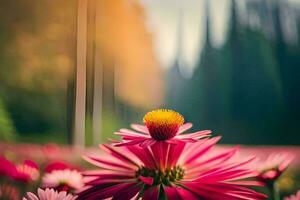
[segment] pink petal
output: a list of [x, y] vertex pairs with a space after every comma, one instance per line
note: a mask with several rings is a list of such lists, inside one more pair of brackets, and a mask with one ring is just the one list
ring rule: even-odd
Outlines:
[[124, 155], [124, 150], [122, 153], [117, 150], [113, 148], [108, 145], [100, 145], [100, 148], [106, 152], [119, 159], [124, 162], [134, 164], [132, 165], [138, 166], [137, 163], [130, 158]]
[[27, 192], [27, 195], [30, 200], [39, 200], [37, 196], [34, 194], [30, 192]]
[[252, 161], [253, 161], [254, 157], [251, 157], [251, 158], [244, 161], [245, 162], [236, 163], [232, 164], [222, 165], [216, 168], [213, 168], [207, 171], [202, 173], [202, 175], [197, 178], [197, 180], [204, 179], [212, 181], [223, 180], [228, 180], [236, 178], [242, 179], [243, 178], [247, 178], [255, 176], [256, 173], [254, 171], [243, 168], [239, 168], [242, 167], [242, 166], [247, 164]]
[[262, 182], [258, 181], [233, 181], [231, 182], [225, 182], [228, 184], [240, 185], [241, 187], [242, 185], [249, 186], [264, 186], [266, 185]]
[[[187, 155], [186, 154], [186, 158], [185, 165], [187, 165], [192, 162], [193, 162], [199, 157], [204, 154], [216, 144], [221, 138], [222, 137], [215, 137], [208, 140], [201, 144], [200, 141], [195, 143], [191, 143], [194, 145], [190, 146], [190, 149], [194, 149], [194, 151]], [[199, 145], [200, 144], [202, 145]]]
[[223, 153], [219, 153], [216, 155], [214, 155], [210, 158], [206, 158], [202, 160], [196, 161], [189, 165], [192, 165], [190, 166], [189, 167], [189, 171], [190, 173], [194, 173], [196, 174], [198, 170], [202, 170], [204, 166], [206, 168], [213, 166], [217, 167], [215, 166], [218, 164], [220, 164], [231, 158], [236, 152], [239, 148], [240, 147], [236, 147], [231, 149]]
[[181, 198], [177, 191], [178, 190], [174, 187], [170, 187], [166, 186], [168, 187], [164, 187], [164, 190], [167, 197], [167, 199], [176, 200], [181, 200]]
[[147, 139], [140, 143], [140, 147], [144, 148], [152, 145], [156, 143], [156, 141], [154, 139], [150, 138], [151, 139]]
[[89, 162], [99, 167], [106, 169], [116, 170], [123, 171], [131, 171], [136, 169], [129, 166], [124, 163], [120, 164], [120, 163], [111, 162], [110, 160], [106, 158], [92, 157], [83, 156], [84, 159]]
[[179, 127], [179, 129], [177, 133], [177, 135], [180, 134], [189, 129], [193, 126], [192, 123], [187, 123], [183, 124], [183, 125]]
[[141, 190], [141, 185], [134, 185], [130, 187], [126, 187], [120, 190], [113, 195], [113, 200], [130, 200], [134, 197], [135, 197], [137, 193]]
[[178, 142], [178, 143], [174, 145], [175, 144], [172, 144], [170, 145], [168, 158], [167, 165], [168, 167], [172, 167], [176, 165], [178, 160], [182, 153], [185, 147], [186, 142]]
[[152, 187], [148, 189], [144, 192], [143, 199], [144, 200], [158, 200], [159, 194], [159, 188], [157, 185], [156, 187]]
[[124, 133], [135, 135], [138, 135], [136, 134], [141, 135], [145, 135], [138, 132], [133, 131], [128, 129], [123, 128], [119, 130], [119, 132]]
[[193, 133], [187, 133], [179, 135], [176, 136], [176, 138], [182, 139], [186, 139], [190, 138], [195, 139], [201, 139], [201, 138], [210, 136], [210, 135], [212, 131], [208, 130], [202, 130], [204, 131], [200, 131]]
[[295, 158], [291, 155], [286, 156], [286, 159], [280, 164], [278, 170], [279, 168], [279, 171], [283, 172], [290, 164], [293, 160]]
[[128, 171], [124, 172], [118, 171], [113, 171], [109, 169], [107, 170], [102, 169], [98, 170], [91, 170], [83, 172], [81, 173], [86, 176], [91, 176], [108, 177], [133, 177], [135, 175], [135, 171], [132, 171], [132, 173], [128, 173]]
[[79, 200], [94, 199], [92, 200], [100, 199], [104, 199], [112, 197], [119, 191], [123, 189], [131, 187], [137, 184], [135, 183], [121, 183], [119, 184], [107, 187], [102, 188], [104, 187], [101, 185], [99, 186], [97, 185], [93, 187], [87, 189], [83, 191], [79, 194], [78, 199]]
[[178, 187], [171, 187], [167, 186], [163, 188], [165, 189], [164, 190], [168, 199], [175, 200], [197, 200], [199, 199], [196, 195], [185, 189]]
[[135, 139], [137, 140], [133, 140], [127, 141], [125, 140], [124, 142], [124, 140], [118, 143], [112, 144], [117, 147], [127, 146], [131, 146], [139, 144], [144, 144], [142, 143], [148, 139]]
[[148, 135], [146, 135], [138, 133], [134, 133], [120, 132], [116, 132], [113, 134], [119, 135], [124, 138], [128, 139], [133, 138], [131, 139], [142, 138], [150, 138], [150, 136]]
[[23, 164], [29, 166], [33, 168], [38, 169], [38, 166], [34, 161], [30, 160], [25, 160], [24, 159]]
[[139, 179], [144, 182], [144, 183], [148, 185], [152, 185], [154, 180], [152, 179], [154, 178], [150, 177], [139, 176]]
[[159, 169], [164, 170], [166, 168], [167, 164], [167, 160], [169, 155], [168, 155], [170, 147], [170, 144], [163, 141], [158, 141], [150, 147], [152, 151], [154, 157], [159, 167]]
[[212, 199], [233, 200], [252, 200], [267, 199], [266, 195], [264, 195], [253, 190], [243, 187], [228, 184], [219, 182], [209, 183], [210, 182], [206, 183], [192, 182], [190, 183], [185, 183], [184, 186], [188, 188], [189, 188], [190, 191], [194, 192], [204, 199]]
[[156, 164], [155, 160], [151, 151], [147, 148], [142, 148], [138, 146], [127, 146], [128, 150], [129, 150], [137, 157], [143, 162], [144, 166], [150, 169], [155, 169], [157, 167]]
[[177, 188], [177, 191], [183, 200], [187, 200], [185, 199], [192, 200], [197, 200], [200, 198], [196, 196], [196, 195], [189, 191], [185, 189], [181, 188]]
[[108, 184], [114, 184], [119, 183], [132, 182], [136, 180], [136, 179], [131, 178], [129, 179], [113, 179], [115, 178], [110, 179], [106, 179], [98, 177], [98, 178], [92, 180], [88, 180], [86, 183], [86, 185], [90, 185], [94, 186]]
[[131, 127], [135, 130], [149, 135], [149, 132], [146, 126], [137, 124], [131, 124]]

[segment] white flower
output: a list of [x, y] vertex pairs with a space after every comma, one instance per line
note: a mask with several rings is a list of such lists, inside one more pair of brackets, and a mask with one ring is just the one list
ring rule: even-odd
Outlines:
[[64, 191], [61, 192], [58, 192], [53, 189], [46, 188], [48, 189], [43, 190], [39, 188], [38, 191], [38, 196], [30, 192], [27, 193], [28, 199], [24, 197], [23, 196], [23, 200], [75, 200], [77, 197], [70, 194], [66, 194], [68, 193]]
[[84, 185], [83, 180], [83, 176], [77, 171], [75, 170], [66, 169], [62, 170], [55, 170], [49, 173], [46, 173], [42, 179], [42, 183], [43, 187], [48, 188], [56, 188], [61, 186], [65, 186], [68, 187], [73, 190], [77, 190], [81, 189]]

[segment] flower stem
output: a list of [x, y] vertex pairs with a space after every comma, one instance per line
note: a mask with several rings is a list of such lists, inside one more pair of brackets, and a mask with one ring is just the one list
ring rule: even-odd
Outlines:
[[270, 196], [270, 200], [280, 200], [280, 196], [278, 187], [275, 181], [269, 184], [268, 185], [269, 192]]

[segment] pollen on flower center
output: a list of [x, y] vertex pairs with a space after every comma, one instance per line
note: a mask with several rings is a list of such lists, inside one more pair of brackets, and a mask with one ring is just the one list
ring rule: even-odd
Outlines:
[[156, 140], [167, 140], [173, 138], [176, 134], [180, 126], [184, 123], [184, 119], [182, 115], [172, 110], [164, 109], [160, 109], [149, 112], [144, 116], [143, 121], [147, 127], [152, 138]]
[[165, 185], [171, 185], [172, 182], [175, 182], [183, 179], [184, 177], [185, 172], [183, 168], [181, 166], [177, 166], [172, 168], [167, 168], [167, 169], [163, 171], [155, 170], [151, 170], [144, 167], [140, 168], [136, 173], [136, 177], [142, 176], [145, 177], [151, 177], [154, 179], [153, 184], [154, 185], [164, 184]]

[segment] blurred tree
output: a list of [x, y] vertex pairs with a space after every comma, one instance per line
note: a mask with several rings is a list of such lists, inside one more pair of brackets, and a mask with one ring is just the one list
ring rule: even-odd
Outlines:
[[[137, 120], [137, 116], [143, 111], [161, 105], [164, 98], [164, 91], [163, 72], [158, 63], [155, 57], [153, 49], [152, 36], [148, 31], [145, 24], [144, 10], [138, 1], [116, 0], [109, 1], [96, 1], [95, 5], [96, 9], [95, 18], [94, 39], [94, 64], [94, 69], [89, 69], [87, 72], [93, 70], [95, 75], [87, 80], [95, 83], [87, 83], [90, 87], [87, 94], [89, 99], [93, 98], [93, 105], [95, 109], [88, 106], [88, 110], [94, 110], [89, 114], [95, 118], [91, 120], [93, 129], [98, 124], [103, 125], [96, 127], [103, 132], [102, 139], [106, 138], [103, 136], [112, 136], [112, 132], [118, 128], [120, 121], [126, 121]], [[97, 132], [93, 135], [100, 135]], [[93, 89], [93, 94], [89, 93]], [[101, 104], [99, 105], [95, 107], [96, 104]]]
[[[274, 131], [278, 130], [278, 123], [281, 118], [282, 112], [282, 88], [279, 75], [278, 66], [270, 44], [262, 33], [241, 25], [238, 20], [235, 0], [232, 1], [231, 17], [229, 29], [229, 36], [227, 41], [221, 51], [227, 56], [219, 58], [226, 64], [222, 66], [223, 70], [227, 72], [229, 84], [228, 90], [230, 90], [229, 96], [228, 113], [227, 118], [232, 122], [228, 123], [224, 134], [228, 134], [227, 139], [231, 142], [237, 142], [242, 139], [248, 143], [255, 143], [260, 142], [265, 143], [269, 143], [269, 134]], [[235, 130], [242, 137], [237, 137], [228, 131]], [[277, 141], [274, 137], [272, 141]]]
[[[106, 74], [104, 74], [104, 83], [109, 87], [108, 91], [114, 94], [107, 94], [107, 99], [112, 95], [116, 95], [116, 99], [136, 108], [143, 109], [147, 109], [159, 106], [163, 102], [164, 94], [163, 72], [158, 63], [153, 50], [152, 35], [148, 31], [145, 24], [145, 11], [138, 1], [115, 0], [109, 1], [98, 1], [97, 8], [98, 21], [96, 21], [96, 45], [99, 48], [94, 57], [101, 57], [101, 63]], [[105, 80], [105, 76], [112, 77], [110, 80], [114, 83]], [[111, 98], [109, 101], [112, 103]]]
[[177, 49], [175, 57], [175, 60], [173, 64], [169, 70], [166, 77], [167, 89], [166, 104], [171, 106], [169, 107], [174, 108], [176, 108], [176, 110], [185, 115], [187, 111], [185, 108], [185, 103], [181, 101], [185, 100], [179, 95], [184, 95], [186, 101], [193, 102], [188, 98], [191, 96], [186, 95], [186, 91], [189, 90], [188, 79], [189, 78], [184, 77], [183, 73], [182, 73], [184, 70], [185, 64], [182, 58], [183, 50], [183, 36], [184, 38], [183, 31], [183, 12], [181, 9], [179, 12], [178, 19], [176, 43], [177, 43]]
[[[193, 76], [190, 80], [188, 85], [191, 85], [191, 90], [186, 90], [190, 93], [189, 95], [195, 97], [191, 104], [189, 104], [189, 112], [192, 113], [193, 112], [194, 123], [200, 128], [219, 127], [223, 116], [222, 105], [223, 107], [224, 101], [221, 92], [223, 85], [220, 83], [221, 77], [220, 71], [222, 66], [218, 65], [218, 59], [215, 59], [219, 56], [217, 49], [213, 48], [211, 43], [210, 32], [210, 16], [209, 9], [210, 11], [209, 1], [205, 0], [206, 24], [205, 28], [206, 32], [205, 42], [195, 70]], [[195, 113], [195, 108], [197, 109]]]
[[[282, 116], [283, 119], [281, 123], [283, 124], [284, 128], [283, 132], [288, 132], [291, 134], [291, 138], [299, 138], [298, 130], [300, 119], [300, 95], [299, 91], [300, 81], [300, 42], [300, 35], [298, 31], [298, 37], [297, 43], [288, 43], [287, 39], [284, 36], [287, 30], [284, 30], [284, 9], [289, 9], [289, 12], [297, 12], [297, 10], [295, 11], [284, 2], [283, 1], [275, 0], [274, 5], [272, 11], [272, 17], [274, 22], [275, 38], [274, 36], [273, 46], [274, 52], [279, 66], [280, 74], [280, 78], [282, 83], [283, 89], [284, 102], [286, 107], [285, 113]], [[299, 31], [300, 25], [300, 18], [298, 17], [296, 24]], [[281, 138], [286, 138], [283, 134]]]
[[[81, 81], [76, 79], [76, 42], [78, 1], [74, 0], [61, 2], [56, 0], [52, 1], [20, 0], [11, 1], [5, 0], [1, 2], [0, 11], [0, 94], [3, 99], [19, 133], [60, 133], [69, 132], [68, 140], [72, 141], [72, 133], [74, 129], [75, 85]], [[107, 1], [96, 1], [90, 0], [88, 7], [93, 12], [88, 12], [87, 31], [87, 68], [86, 109], [86, 131], [90, 133], [100, 123], [102, 115], [107, 117], [104, 121], [111, 125], [105, 127], [110, 127], [118, 122], [118, 116], [114, 115], [116, 107], [125, 107], [126, 112], [130, 110], [128, 119], [133, 118], [142, 110], [158, 106], [163, 102], [164, 92], [163, 74], [154, 55], [152, 40], [152, 36], [146, 29], [143, 7], [136, 1], [119, 0]], [[89, 133], [87, 144], [91, 144], [93, 139]], [[102, 105], [106, 110], [99, 109]], [[97, 121], [92, 122], [96, 115]], [[112, 130], [105, 130], [111, 133], [116, 127]]]
[[[296, 134], [299, 129], [296, 124], [299, 123], [299, 81], [299, 45], [290, 45], [284, 40], [282, 28], [280, 10], [287, 8], [283, 4], [279, 6], [279, 1], [273, 1], [270, 5], [274, 9], [266, 9], [264, 1], [250, 2], [251, 9], [261, 15], [256, 15], [262, 24], [266, 24], [265, 16], [268, 16], [275, 28], [275, 38], [267, 37], [269, 33], [265, 31], [272, 28], [252, 26], [251, 15], [242, 23], [236, 0], [232, 0], [228, 28], [227, 38], [223, 46], [217, 49], [212, 46], [210, 41], [209, 10], [209, 1], [206, 1], [206, 12], [207, 18], [205, 43], [201, 53], [192, 78], [188, 80], [181, 79], [171, 80], [169, 92], [173, 92], [171, 106], [185, 114], [189, 120], [195, 123], [195, 127], [201, 129], [211, 129], [226, 136], [223, 142], [227, 143], [268, 144], [298, 144]], [[170, 70], [170, 75], [178, 74], [178, 69], [174, 68]], [[260, 8], [264, 8], [264, 12], [260, 13]], [[271, 15], [265, 11], [273, 11]], [[287, 130], [290, 137], [285, 136]], [[180, 90], [177, 88], [185, 88]]]
[[34, 0], [25, 0], [7, 1], [1, 1], [0, 14], [0, 94], [7, 107], [16, 128], [20, 134], [27, 133], [61, 133], [66, 131], [66, 97], [67, 79], [69, 79], [70, 69], [74, 67], [75, 55], [74, 46], [76, 42], [75, 38], [76, 34], [76, 1], [61, 2], [59, 1], [46, 1], [38, 2]]

